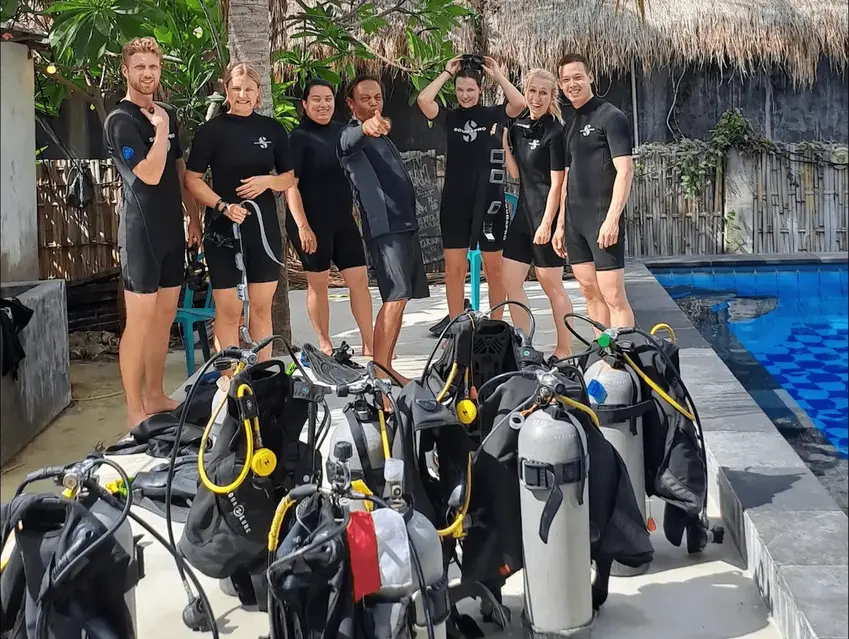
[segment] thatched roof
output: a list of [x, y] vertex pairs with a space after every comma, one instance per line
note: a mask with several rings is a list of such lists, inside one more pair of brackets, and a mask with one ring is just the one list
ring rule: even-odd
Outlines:
[[714, 63], [746, 72], [778, 64], [785, 67], [797, 83], [808, 84], [815, 79], [818, 59], [823, 56], [841, 70], [846, 68], [849, 49], [849, 4], [843, 0], [647, 0], [645, 21], [641, 21], [633, 0], [624, 0], [618, 11], [614, 0], [485, 0], [485, 36], [488, 52], [511, 66], [523, 69], [539, 66], [553, 70], [560, 56], [569, 51], [577, 51], [587, 56], [597, 72], [608, 73], [626, 70], [633, 60], [647, 71], [666, 65]]

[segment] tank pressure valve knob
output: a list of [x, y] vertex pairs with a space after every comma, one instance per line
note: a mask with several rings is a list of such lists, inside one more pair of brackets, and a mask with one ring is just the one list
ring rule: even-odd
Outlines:
[[337, 460], [343, 463], [347, 462], [353, 455], [353, 448], [350, 442], [340, 441], [335, 444], [333, 453]]

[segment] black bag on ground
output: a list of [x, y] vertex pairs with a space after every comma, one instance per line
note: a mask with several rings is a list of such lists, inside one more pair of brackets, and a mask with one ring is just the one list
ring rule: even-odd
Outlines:
[[[308, 417], [308, 401], [291, 396], [292, 383], [281, 360], [270, 360], [247, 369], [232, 379], [225, 418], [211, 451], [206, 454], [205, 471], [214, 485], [225, 486], [237, 479], [245, 464], [246, 450], [245, 434], [236, 397], [238, 387], [244, 382], [252, 388], [258, 415], [263, 446], [274, 452], [277, 458], [277, 467], [268, 477], [259, 477], [250, 472], [240, 486], [226, 494], [215, 494], [200, 482], [178, 547], [190, 564], [211, 578], [230, 578], [237, 569], [256, 564], [266, 553], [267, 534], [277, 505], [290, 489], [312, 474], [313, 450], [298, 440]], [[316, 462], [321, 464], [316, 451]]]

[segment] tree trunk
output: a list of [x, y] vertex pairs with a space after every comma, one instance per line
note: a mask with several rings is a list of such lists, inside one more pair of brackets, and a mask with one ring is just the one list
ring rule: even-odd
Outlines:
[[[230, 0], [227, 11], [228, 48], [231, 62], [247, 62], [255, 67], [262, 81], [260, 113], [269, 116], [273, 115], [271, 79], [269, 4], [269, 0]], [[288, 292], [288, 267], [281, 267], [278, 285], [272, 308], [273, 331], [282, 336], [291, 343], [291, 331]], [[284, 246], [286, 241], [285, 218], [286, 212], [283, 196], [278, 196], [277, 201], [277, 214]], [[283, 350], [279, 342], [274, 345], [274, 354], [279, 354]], [[285, 263], [285, 249], [280, 260]]]

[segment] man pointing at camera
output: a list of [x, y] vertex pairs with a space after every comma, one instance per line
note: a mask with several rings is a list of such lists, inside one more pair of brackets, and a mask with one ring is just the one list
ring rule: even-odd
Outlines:
[[[383, 104], [383, 89], [378, 79], [370, 76], [359, 76], [351, 82], [347, 91], [347, 103], [353, 115], [351, 122], [342, 130], [338, 148], [340, 162], [351, 184], [359, 209], [363, 233], [383, 303], [376, 317], [373, 342], [374, 361], [392, 371], [391, 360], [400, 331], [405, 307], [409, 299], [429, 298], [429, 289], [419, 242], [415, 191], [397, 148], [388, 137], [391, 127], [390, 121], [381, 115]], [[405, 377], [397, 376], [406, 383]]]
[[122, 181], [123, 199], [120, 211], [118, 242], [126, 308], [126, 325], [120, 341], [119, 360], [128, 411], [127, 422], [130, 430], [152, 414], [173, 410], [177, 404], [163, 393], [163, 379], [171, 326], [175, 316], [181, 286], [185, 277], [186, 234], [184, 228], [184, 206], [189, 218], [189, 244], [199, 245], [200, 230], [196, 204], [182, 189], [182, 175], [185, 169], [176, 113], [171, 107], [152, 100], [159, 87], [161, 72], [161, 51], [153, 38], [136, 38], [123, 47], [121, 71], [128, 83], [126, 96], [107, 117], [104, 124], [106, 146]]

